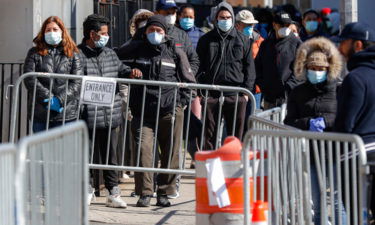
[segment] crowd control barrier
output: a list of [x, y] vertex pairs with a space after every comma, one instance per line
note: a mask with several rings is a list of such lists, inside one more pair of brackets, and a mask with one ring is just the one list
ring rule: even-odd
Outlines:
[[248, 123], [248, 127], [253, 130], [298, 130], [297, 128], [286, 125], [267, 119], [260, 117], [256, 115], [253, 115], [249, 117]]
[[281, 105], [283, 106], [277, 107], [256, 113], [255, 115], [258, 117], [273, 121], [274, 122], [281, 124], [283, 124], [286, 114], [286, 104]]

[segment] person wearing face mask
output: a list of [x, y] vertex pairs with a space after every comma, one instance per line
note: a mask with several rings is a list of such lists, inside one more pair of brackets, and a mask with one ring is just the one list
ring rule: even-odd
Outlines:
[[258, 55], [255, 60], [256, 70], [257, 75], [256, 84], [260, 86], [264, 100], [263, 107], [265, 110], [280, 106], [286, 102], [287, 96], [294, 87], [299, 84], [294, 75], [292, 69], [296, 52], [301, 42], [292, 32], [289, 27], [292, 22], [290, 15], [282, 11], [275, 14], [273, 25], [275, 34], [263, 42], [260, 48]]
[[[234, 28], [235, 17], [232, 6], [224, 1], [218, 5], [214, 23], [215, 28], [203, 36], [198, 42], [197, 51], [201, 63], [198, 74], [198, 78], [200, 83], [212, 85], [236, 86], [245, 88], [250, 91], [254, 91], [255, 72], [255, 68], [251, 49], [252, 41], [241, 32]], [[226, 127], [229, 134], [233, 134], [241, 140], [243, 134], [245, 119], [246, 107], [248, 99], [247, 96], [239, 96], [238, 99], [236, 129], [233, 131], [233, 110], [236, 104], [236, 94], [229, 92], [224, 93], [223, 116], [226, 122]], [[221, 120], [217, 118], [219, 114], [219, 102], [220, 92], [210, 91], [207, 101], [207, 111], [205, 120], [206, 122], [204, 150], [212, 150], [215, 148], [217, 128], [217, 122]]]
[[309, 39], [317, 37], [327, 37], [327, 34], [324, 33], [321, 28], [319, 24], [319, 20], [320, 16], [318, 12], [312, 9], [306, 11], [303, 15], [302, 25], [303, 25], [302, 29], [300, 31], [300, 37], [303, 42]]
[[[154, 147], [154, 140], [156, 129], [156, 118], [158, 106], [158, 99], [160, 98], [160, 109], [158, 121], [157, 140], [156, 144], [160, 147], [160, 154], [161, 168], [168, 168], [169, 154], [171, 154], [170, 169], [177, 169], [179, 165], [178, 153], [181, 141], [180, 138], [183, 131], [184, 113], [184, 108], [188, 103], [187, 93], [181, 88], [176, 99], [177, 108], [174, 108], [174, 88], [170, 87], [162, 87], [160, 97], [159, 95], [159, 87], [148, 86], [146, 92], [145, 104], [147, 108], [144, 112], [142, 119], [142, 105], [139, 101], [139, 98], [131, 98], [129, 104], [134, 117], [132, 121], [132, 130], [134, 138], [134, 143], [139, 144], [140, 131], [142, 131], [142, 137], [140, 149], [140, 165], [146, 167], [153, 167], [153, 151], [159, 147]], [[132, 67], [139, 68], [142, 72], [143, 76], [130, 77], [146, 80], [150, 80], [176, 82], [195, 83], [195, 77], [190, 68], [186, 53], [181, 49], [176, 47], [174, 41], [169, 35], [168, 25], [164, 17], [160, 15], [156, 15], [149, 18], [144, 32], [142, 41], [135, 46], [135, 54], [129, 55], [125, 55], [126, 58], [133, 60]], [[135, 172], [136, 195], [140, 196], [136, 206], [139, 207], [146, 207], [150, 206], [150, 201], [154, 191], [154, 177], [152, 172]], [[158, 188], [157, 191], [157, 206], [169, 207], [171, 204], [167, 197], [176, 193], [176, 174], [158, 174], [157, 179]], [[143, 97], [143, 86], [132, 86], [131, 92], [131, 96]], [[174, 127], [171, 127], [173, 116], [175, 110]], [[170, 141], [173, 135], [173, 142]]]
[[200, 37], [204, 35], [204, 33], [201, 29], [196, 27], [195, 24], [195, 10], [193, 6], [191, 5], [184, 5], [180, 7], [178, 16], [179, 22], [179, 27], [187, 33], [193, 45], [194, 49], [196, 49], [197, 44]]
[[[78, 54], [78, 48], [70, 36], [61, 19], [56, 16], [51, 16], [44, 21], [40, 31], [33, 41], [35, 45], [28, 52], [23, 69], [24, 73], [31, 72], [41, 72], [65, 74], [71, 74], [82, 75], [83, 71], [81, 65]], [[33, 122], [32, 126], [33, 132], [37, 132], [46, 130], [46, 120], [49, 112], [50, 116], [49, 127], [50, 128], [62, 125], [63, 119], [65, 113], [65, 122], [74, 121], [79, 116], [78, 107], [79, 100], [76, 96], [80, 94], [80, 81], [76, 80], [69, 80], [66, 88], [66, 79], [55, 79], [50, 94], [50, 83], [48, 79], [35, 78], [25, 79], [25, 84], [28, 91], [29, 99], [33, 99], [34, 86], [36, 86], [36, 95], [34, 112], [32, 112], [32, 102], [28, 104], [29, 115], [34, 114], [34, 118], [30, 118]], [[48, 102], [50, 102], [50, 107], [48, 110]]]
[[[340, 43], [339, 50], [345, 58], [347, 62], [348, 75], [344, 79], [338, 95], [338, 102], [337, 115], [335, 125], [335, 131], [339, 132], [355, 134], [359, 135], [365, 144], [367, 155], [367, 161], [373, 163], [375, 160], [375, 79], [375, 30], [367, 24], [358, 22], [356, 23], [350, 23], [345, 26], [340, 35], [332, 39]], [[373, 220], [375, 212], [375, 197], [373, 192], [374, 188], [375, 170], [371, 165], [368, 178], [369, 186], [368, 201], [369, 219]]]
[[187, 54], [191, 68], [196, 75], [199, 67], [199, 59], [190, 39], [187, 33], [183, 30], [175, 26], [177, 18], [177, 14], [178, 8], [174, 0], [159, 0], [156, 6], [156, 10], [155, 14], [158, 14], [164, 16], [166, 21], [168, 25], [168, 35], [173, 38], [175, 43], [176, 47], [181, 49]]
[[[336, 115], [337, 105], [336, 94], [337, 82], [342, 70], [342, 57], [334, 44], [329, 40], [323, 37], [310, 39], [303, 43], [298, 50], [294, 66], [294, 72], [297, 79], [303, 81], [303, 83], [294, 88], [291, 92], [288, 98], [287, 113], [284, 123], [291, 126], [304, 130], [316, 132], [333, 132]], [[312, 209], [314, 212], [312, 220], [315, 225], [321, 225], [321, 201], [321, 191], [318, 180], [317, 163], [312, 151], [310, 156], [311, 162], [311, 191]], [[340, 216], [342, 220], [342, 224], [347, 224], [345, 208], [342, 203], [337, 200], [337, 196], [335, 196], [335, 216], [336, 222]], [[335, 182], [334, 186], [337, 187], [336, 180]], [[342, 210], [339, 213], [340, 205]], [[323, 189], [324, 194], [326, 189]]]
[[[81, 44], [79, 45], [81, 62], [84, 69], [85, 75], [113, 78], [122, 77], [137, 76], [142, 72], [136, 69], [131, 70], [130, 67], [124, 65], [119, 59], [114, 51], [106, 46], [109, 39], [108, 30], [109, 20], [103, 16], [92, 14], [87, 17], [83, 24], [83, 29], [84, 37]], [[108, 158], [108, 165], [117, 165], [117, 161], [116, 152], [118, 143], [119, 129], [122, 119], [122, 101], [119, 93], [116, 92], [113, 109], [106, 107], [97, 107], [93, 105], [85, 105], [83, 112], [83, 118], [86, 122], [89, 129], [90, 138], [94, 143], [94, 163], [103, 164], [99, 161]], [[105, 186], [108, 191], [106, 206], [118, 208], [127, 208], [126, 204], [121, 198], [121, 191], [118, 185], [119, 184], [117, 171], [111, 170], [103, 170], [103, 174]], [[90, 204], [93, 192], [93, 189], [89, 194], [88, 204]], [[107, 137], [109, 127], [111, 132], [110, 141]], [[109, 141], [110, 147], [107, 156], [107, 144]], [[94, 172], [91, 170], [91, 178]], [[93, 135], [95, 128], [95, 137]], [[90, 182], [92, 186], [92, 178]]]

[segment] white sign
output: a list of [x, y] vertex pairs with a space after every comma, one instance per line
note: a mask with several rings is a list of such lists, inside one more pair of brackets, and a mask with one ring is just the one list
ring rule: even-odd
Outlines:
[[85, 104], [103, 106], [113, 107], [116, 89], [116, 80], [113, 78], [94, 77], [90, 76], [85, 76], [82, 80], [81, 93], [80, 100], [80, 104]]

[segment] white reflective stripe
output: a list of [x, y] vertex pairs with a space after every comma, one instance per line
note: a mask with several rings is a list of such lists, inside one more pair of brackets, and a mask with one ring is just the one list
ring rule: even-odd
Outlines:
[[369, 143], [364, 146], [366, 150], [366, 152], [369, 151], [374, 151], [375, 149], [375, 142], [371, 143]]
[[149, 60], [137, 60], [139, 59], [135, 60], [136, 63], [141, 64], [150, 65], [151, 63], [151, 61]]
[[160, 63], [164, 66], [173, 67], [171, 68], [176, 68], [176, 65], [173, 63], [165, 62], [163, 61]]
[[123, 63], [132, 63], [136, 60], [132, 59], [127, 59], [129, 60], [122, 60]]

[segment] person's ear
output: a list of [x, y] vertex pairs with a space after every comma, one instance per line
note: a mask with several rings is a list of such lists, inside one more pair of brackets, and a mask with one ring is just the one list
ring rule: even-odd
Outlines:
[[363, 44], [362, 41], [357, 40], [355, 41], [354, 41], [353, 45], [355, 52], [358, 52], [364, 50]]
[[90, 32], [90, 39], [92, 39], [93, 40], [95, 36], [94, 32], [95, 33], [92, 29]]

